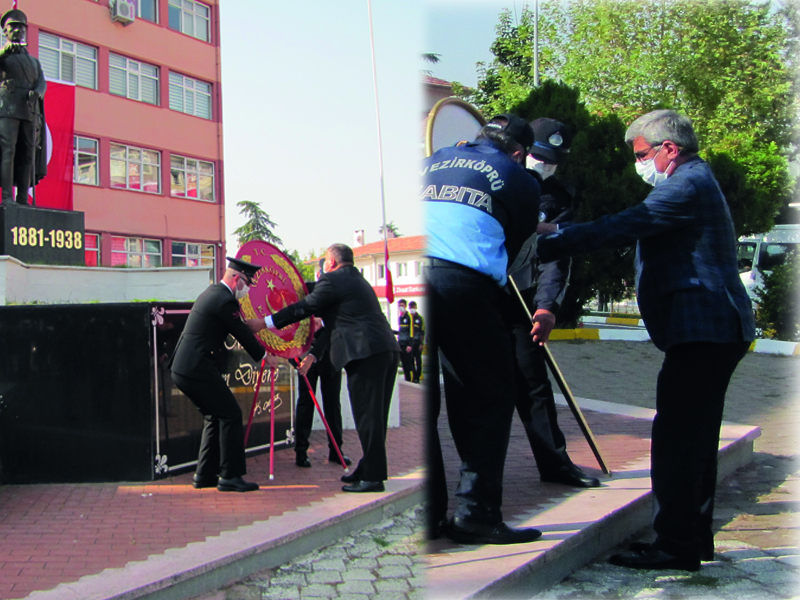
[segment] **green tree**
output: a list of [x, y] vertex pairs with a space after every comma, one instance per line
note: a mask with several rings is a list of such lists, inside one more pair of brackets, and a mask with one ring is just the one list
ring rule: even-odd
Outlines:
[[[391, 222], [387, 223], [385, 227], [387, 231], [387, 237], [390, 238], [396, 237], [400, 237], [403, 235], [399, 231], [398, 227], [397, 227], [392, 220]], [[379, 234], [382, 238], [384, 234], [384, 227], [382, 224], [378, 231]]]
[[794, 252], [789, 256], [784, 264], [775, 267], [773, 271], [764, 274], [764, 285], [755, 291], [759, 299], [759, 307], [757, 313], [757, 324], [769, 337], [773, 337], [779, 340], [796, 342], [800, 341], [800, 307], [797, 302], [800, 297], [800, 252]]
[[[525, 100], [506, 108], [530, 121], [543, 115], [562, 121], [574, 134], [569, 157], [558, 169], [557, 176], [575, 188], [574, 198], [577, 222], [588, 222], [607, 214], [614, 214], [634, 205], [646, 195], [649, 188], [635, 172], [630, 150], [624, 142], [625, 125], [614, 115], [602, 116], [592, 115], [581, 101], [577, 89], [546, 79], [539, 88], [530, 89]], [[584, 312], [583, 307], [593, 298], [602, 293], [611, 300], [618, 301], [629, 295], [634, 277], [633, 248], [621, 248], [577, 256], [573, 259], [570, 282], [559, 315], [559, 326], [573, 327]]]
[[240, 209], [240, 213], [246, 218], [246, 222], [240, 227], [233, 232], [237, 237], [238, 244], [241, 245], [249, 241], [256, 240], [261, 240], [277, 246], [281, 246], [283, 241], [272, 232], [277, 226], [263, 210], [257, 202], [244, 200], [237, 202], [236, 206]]
[[[788, 173], [788, 162], [797, 114], [797, 7], [791, 2], [783, 4], [738, 0], [699, 2], [692, 0], [654, 0], [647, 2], [577, 0], [567, 3], [543, 3], [540, 21], [540, 62], [544, 75], [579, 89], [589, 111], [595, 116], [616, 115], [625, 123], [655, 108], [672, 108], [693, 118], [704, 155], [713, 167], [725, 168], [723, 191], [728, 199], [739, 235], [769, 230], [780, 207], [788, 202], [791, 183]], [[488, 113], [499, 113], [520, 102], [532, 86], [533, 12], [526, 8], [516, 21], [508, 10], [500, 14], [496, 41], [491, 48], [496, 58], [490, 65], [479, 65], [479, 84], [472, 94], [459, 87], [460, 92]]]

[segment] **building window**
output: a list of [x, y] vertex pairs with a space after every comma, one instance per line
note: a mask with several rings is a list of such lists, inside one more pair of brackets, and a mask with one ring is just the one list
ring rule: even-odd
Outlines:
[[138, 0], [137, 5], [137, 16], [142, 19], [155, 23], [158, 23], [157, 0]]
[[159, 101], [159, 71], [158, 67], [126, 58], [112, 53], [109, 57], [109, 90], [111, 94], [122, 96], [137, 101], [158, 105]]
[[110, 165], [111, 183], [111, 188], [127, 189], [153, 193], [160, 193], [160, 155], [158, 151], [139, 148], [111, 143]]
[[73, 181], [75, 183], [98, 186], [99, 184], [99, 142], [96, 140], [79, 136], [74, 136], [74, 172]]
[[379, 264], [378, 267], [378, 279], [384, 279], [385, 277], [385, 265], [383, 264]]
[[210, 7], [194, 0], [169, 0], [169, 28], [183, 33], [204, 41], [209, 41]]
[[421, 261], [415, 261], [415, 276], [420, 278], [421, 274], [422, 276], [424, 263]]
[[403, 262], [401, 263], [396, 263], [396, 269], [397, 275], [398, 277], [407, 276], [408, 272], [408, 267], [407, 263]]
[[84, 236], [85, 266], [96, 267], [100, 264], [99, 235], [87, 233]]
[[172, 267], [209, 267], [213, 269], [214, 265], [215, 248], [213, 244], [204, 244], [181, 242], [172, 242]]
[[42, 32], [39, 33], [39, 58], [45, 75], [48, 80], [66, 82], [93, 89], [97, 89], [97, 49], [89, 46]]
[[171, 155], [171, 196], [197, 199], [214, 202], [214, 164], [210, 162], [187, 158], [181, 156]]
[[112, 237], [112, 266], [126, 266], [136, 268], [145, 268], [158, 267], [162, 266], [161, 253], [161, 241], [152, 239]]
[[211, 85], [170, 71], [169, 80], [169, 97], [170, 109], [207, 119], [211, 119]]

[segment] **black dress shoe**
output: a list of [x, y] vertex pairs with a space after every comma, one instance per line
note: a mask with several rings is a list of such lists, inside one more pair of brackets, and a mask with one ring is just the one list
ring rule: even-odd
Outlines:
[[306, 455], [297, 455], [295, 462], [296, 466], [303, 468], [311, 468], [312, 465], [309, 459]]
[[699, 571], [701, 562], [699, 558], [687, 558], [677, 557], [660, 550], [650, 547], [646, 550], [641, 552], [628, 552], [612, 555], [608, 562], [613, 565], [636, 569], [649, 570], [665, 570], [670, 569], [690, 571]]
[[[651, 542], [632, 542], [629, 547], [630, 551], [642, 553], [650, 551], [653, 545]], [[713, 540], [710, 547], [701, 549], [700, 560], [706, 562], [715, 561]]]
[[352, 483], [356, 482], [360, 480], [360, 476], [356, 474], [355, 470], [353, 473], [347, 474], [341, 476], [340, 480], [345, 483]]
[[236, 477], [234, 478], [219, 478], [217, 486], [218, 491], [225, 492], [233, 491], [234, 492], [246, 492], [258, 490], [259, 488], [258, 484], [244, 481], [241, 477]]
[[370, 492], [384, 492], [385, 488], [382, 481], [372, 482], [359, 480], [342, 487], [342, 491], [347, 492], [359, 493]]
[[195, 489], [200, 489], [207, 488], [216, 487], [218, 483], [218, 476], [209, 476], [194, 474], [193, 478], [192, 485]]
[[445, 535], [453, 541], [464, 544], [514, 544], [531, 542], [542, 536], [541, 531], [533, 528], [512, 528], [502, 522], [496, 525], [466, 522], [462, 519], [455, 517], [448, 524], [445, 529]]
[[588, 475], [575, 465], [571, 464], [541, 475], [541, 481], [545, 482], [556, 483], [577, 487], [589, 488], [594, 487], [600, 487], [601, 484], [598, 478]]
[[[341, 465], [338, 454], [332, 453], [334, 454], [329, 454], [328, 461], [334, 463]], [[345, 466], [349, 466], [352, 464], [352, 460], [346, 454], [342, 454]]]

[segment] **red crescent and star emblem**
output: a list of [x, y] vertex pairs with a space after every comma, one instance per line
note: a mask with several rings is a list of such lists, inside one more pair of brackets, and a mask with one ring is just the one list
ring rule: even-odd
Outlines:
[[[244, 244], [237, 253], [236, 258], [261, 267], [256, 274], [247, 297], [240, 299], [241, 309], [246, 319], [263, 318], [303, 299], [308, 293], [306, 286], [298, 270], [287, 256], [275, 246], [264, 241], [254, 240]], [[271, 354], [290, 359], [299, 357], [309, 351], [313, 338], [313, 324], [311, 319], [305, 319], [279, 330], [266, 329], [256, 334], [259, 340]]]

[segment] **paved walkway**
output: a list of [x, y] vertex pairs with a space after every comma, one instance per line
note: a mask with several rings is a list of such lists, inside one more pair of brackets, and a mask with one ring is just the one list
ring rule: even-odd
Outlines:
[[[800, 452], [797, 444], [800, 421], [800, 358], [749, 353], [743, 360], [730, 385], [724, 416], [727, 421], [759, 425], [762, 434], [755, 442], [754, 460], [726, 479], [718, 488], [715, 517], [716, 560], [703, 566], [698, 574], [669, 571], [658, 573], [613, 567], [606, 562], [608, 555], [626, 549], [627, 543], [606, 552], [547, 591], [534, 596], [516, 596], [554, 599], [593, 598], [646, 598], [759, 599], [800, 597]], [[654, 407], [653, 386], [662, 355], [649, 343], [615, 342], [563, 342], [550, 345], [574, 393], [644, 407]], [[652, 533], [647, 529], [631, 539], [652, 540]]]
[[[192, 490], [189, 474], [145, 486], [104, 484], [0, 487], [0, 600], [22, 598], [39, 589], [30, 599], [151, 598], [191, 598], [238, 600], [284, 597], [421, 598], [423, 581], [428, 598], [457, 596], [437, 593], [435, 567], [419, 575], [420, 510], [403, 502], [419, 502], [422, 437], [422, 396], [420, 387], [400, 383], [402, 427], [389, 431], [390, 479], [386, 494], [358, 495], [340, 493], [340, 468], [327, 464], [324, 434], [312, 434], [312, 469], [296, 469], [291, 450], [276, 454], [276, 481], [268, 482], [268, 455], [248, 460], [252, 478], [266, 485], [255, 494], [220, 494], [213, 490]], [[607, 509], [601, 502], [613, 496], [646, 494], [650, 422], [646, 415], [653, 404], [653, 386], [662, 355], [646, 342], [555, 342], [550, 345], [575, 395], [628, 406], [586, 403], [584, 411], [608, 466], [626, 477], [606, 479], [603, 490], [575, 490], [556, 484], [540, 484], [524, 433], [515, 419], [507, 467], [504, 513], [509, 521], [522, 524], [547, 517], [552, 521], [542, 543], [504, 548], [501, 557], [484, 557], [488, 547], [461, 547], [442, 540], [428, 548], [430, 561], [444, 555], [459, 556], [470, 574], [485, 574], [496, 565], [512, 562], [534, 547], [541, 549], [542, 570], [517, 576], [493, 596], [502, 598], [683, 597], [792, 597], [794, 589], [787, 578], [795, 575], [798, 559], [794, 497], [797, 491], [795, 435], [797, 423], [798, 358], [749, 354], [733, 379], [725, 416], [726, 421], [763, 426], [765, 432], [756, 442], [756, 460], [719, 487], [717, 562], [705, 565], [699, 575], [641, 573], [611, 568], [603, 561], [609, 546], [599, 543], [608, 536], [623, 535], [615, 544], [645, 524], [615, 519], [627, 511]], [[573, 460], [597, 475], [602, 475], [570, 412], [562, 406], [559, 414]], [[216, 585], [192, 592], [190, 587], [179, 588], [178, 581], [191, 572], [182, 560], [191, 555], [196, 573], [227, 560]], [[252, 568], [253, 550], [259, 545], [292, 546], [292, 552], [277, 556], [270, 565]], [[354, 432], [345, 432], [345, 449], [356, 459], [358, 443]], [[529, 590], [566, 568], [538, 597]], [[458, 464], [450, 447], [447, 472], [454, 478]], [[132, 589], [150, 579], [162, 581], [161, 587]], [[732, 428], [731, 440], [749, 429]], [[376, 510], [383, 518], [363, 520]]]

